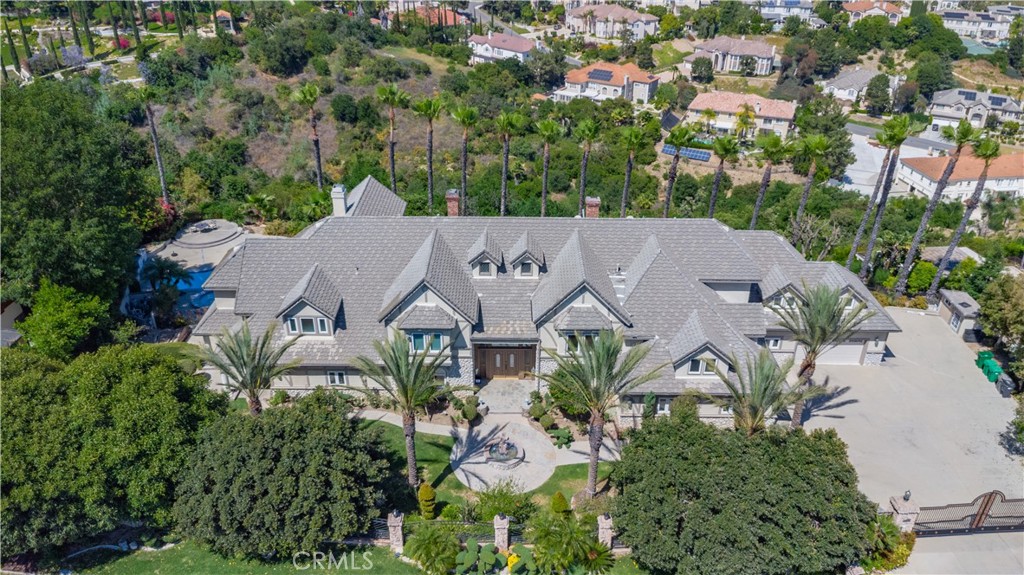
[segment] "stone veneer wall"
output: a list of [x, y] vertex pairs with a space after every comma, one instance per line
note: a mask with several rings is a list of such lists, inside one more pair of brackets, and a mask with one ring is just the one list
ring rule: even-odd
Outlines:
[[863, 365], [881, 365], [883, 361], [884, 353], [873, 353], [869, 352], [864, 355]]
[[473, 359], [466, 354], [468, 357], [456, 358], [452, 360], [452, 365], [448, 367], [445, 379], [445, 383], [452, 385], [469, 386], [473, 385], [475, 381]]

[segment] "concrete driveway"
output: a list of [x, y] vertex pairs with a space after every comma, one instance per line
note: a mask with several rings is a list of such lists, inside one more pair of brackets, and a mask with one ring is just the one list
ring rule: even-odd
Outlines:
[[[890, 356], [882, 366], [819, 366], [815, 378], [841, 390], [835, 396], [813, 407], [806, 429], [835, 428], [849, 447], [849, 456], [858, 472], [861, 490], [878, 503], [886, 504], [889, 497], [910, 490], [919, 506], [934, 506], [971, 501], [982, 493], [997, 489], [1010, 498], [1024, 498], [1024, 467], [1020, 458], [1010, 456], [999, 441], [1014, 413], [1013, 400], [1002, 398], [974, 365], [974, 355], [938, 316], [900, 308], [887, 308], [903, 332], [889, 337]], [[1024, 574], [1024, 533], [976, 535], [919, 539], [908, 566], [898, 572], [906, 574]]]

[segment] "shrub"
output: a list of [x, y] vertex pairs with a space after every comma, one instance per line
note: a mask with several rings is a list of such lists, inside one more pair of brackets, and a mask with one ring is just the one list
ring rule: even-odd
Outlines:
[[278, 406], [286, 404], [290, 402], [292, 398], [287, 391], [282, 389], [279, 389], [274, 392], [268, 403], [272, 406]]
[[546, 413], [546, 409], [542, 401], [536, 401], [531, 404], [528, 413], [531, 418], [538, 420], [543, 417]]
[[873, 291], [872, 294], [881, 306], [887, 306], [891, 305], [890, 298], [886, 293], [878, 291]]
[[317, 56], [311, 59], [310, 64], [319, 76], [325, 77], [329, 77], [331, 73], [330, 67], [326, 59], [322, 56]]
[[571, 512], [571, 508], [565, 496], [561, 491], [557, 491], [551, 501], [551, 511], [557, 514], [567, 514]]
[[554, 418], [549, 414], [545, 414], [539, 418], [539, 423], [545, 430], [549, 430], [553, 428], [555, 424]]
[[552, 378], [555, 382], [550, 385], [549, 392], [552, 400], [555, 406], [568, 415], [581, 415], [587, 412], [586, 408], [579, 404], [577, 396], [573, 389], [566, 388], [564, 384], [556, 382], [561, 378]]
[[420, 514], [425, 520], [431, 520], [435, 518], [436, 496], [436, 492], [428, 482], [422, 482], [418, 490], [418, 498]]
[[532, 516], [536, 510], [536, 506], [533, 502], [531, 496], [522, 492], [514, 482], [509, 480], [498, 482], [478, 494], [477, 511], [479, 517], [482, 521], [489, 522], [497, 515], [502, 514], [512, 517], [521, 522]]
[[433, 524], [426, 524], [416, 529], [414, 533], [408, 538], [404, 550], [406, 555], [416, 561], [427, 575], [445, 575], [456, 567], [456, 557], [460, 550], [460, 544], [454, 533]]
[[43, 278], [38, 289], [33, 296], [33, 312], [23, 321], [17, 324], [17, 328], [31, 345], [34, 351], [53, 359], [64, 360], [70, 359], [75, 349], [85, 342], [92, 331], [105, 319], [107, 307], [97, 296], [84, 295], [69, 287], [58, 286]]
[[461, 411], [464, 418], [470, 423], [478, 417], [478, 411], [479, 397], [475, 396], [470, 396], [465, 399]]
[[456, 560], [456, 573], [499, 573], [504, 569], [508, 561], [505, 555], [497, 551], [496, 546], [492, 543], [480, 546], [476, 538], [469, 538], [466, 542], [466, 549], [458, 553]]
[[549, 435], [554, 439], [556, 448], [568, 448], [572, 442], [572, 434], [570, 429], [555, 429], [549, 431]]
[[928, 302], [925, 296], [920, 295], [914, 297], [910, 299], [909, 303], [909, 307], [919, 309], [928, 309]]

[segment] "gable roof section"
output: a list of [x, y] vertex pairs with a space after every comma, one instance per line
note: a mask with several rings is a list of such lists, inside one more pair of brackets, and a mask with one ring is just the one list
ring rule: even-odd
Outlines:
[[[1001, 155], [990, 163], [987, 176], [989, 180], [1004, 179], [1024, 179], [1024, 153]], [[933, 182], [937, 182], [951, 159], [950, 157], [931, 157], [923, 156], [915, 158], [901, 158], [901, 163], [914, 170]], [[978, 180], [984, 167], [984, 161], [974, 156], [970, 149], [965, 149], [958, 160], [948, 182], [973, 181]]]
[[337, 314], [342, 302], [342, 295], [340, 290], [329, 276], [318, 264], [314, 265], [284, 297], [277, 314], [278, 318], [301, 301], [306, 303], [329, 318], [334, 318]]
[[752, 94], [741, 94], [723, 91], [700, 93], [689, 105], [688, 110], [693, 113], [698, 113], [708, 108], [718, 113], [735, 114], [742, 110], [742, 105], [747, 104], [754, 108], [757, 117], [765, 117], [783, 119], [792, 121], [795, 116], [796, 104], [792, 102], [765, 98]]
[[639, 252], [625, 272], [625, 283], [623, 295], [623, 302], [628, 301], [629, 297], [643, 278], [654, 261], [657, 256], [662, 253], [661, 247], [655, 235], [651, 234]]
[[487, 229], [485, 229], [476, 241], [470, 248], [468, 252], [468, 263], [473, 263], [485, 256], [497, 265], [500, 266], [503, 261], [503, 255], [500, 246], [493, 235], [489, 234]]
[[479, 301], [470, 279], [461, 262], [457, 259], [449, 246], [435, 228], [429, 235], [385, 293], [383, 306], [380, 311], [378, 320], [382, 320], [393, 311], [410, 295], [421, 286], [425, 286], [448, 303], [474, 325], [479, 319]]
[[968, 107], [982, 105], [990, 109], [1014, 113], [1019, 113], [1022, 109], [1020, 100], [1004, 95], [959, 88], [955, 88], [936, 92], [933, 97], [933, 105], [954, 106], [958, 104]]
[[430, 304], [418, 304], [413, 306], [396, 322], [399, 328], [403, 330], [436, 329], [450, 329], [455, 327], [456, 323], [455, 318], [439, 306]]
[[540, 265], [544, 265], [544, 251], [534, 237], [531, 235], [528, 229], [520, 237], [509, 252], [509, 260], [510, 264], [514, 265], [523, 259], [523, 257], [528, 256]]
[[590, 305], [574, 305], [570, 307], [559, 316], [555, 323], [556, 329], [567, 332], [584, 331], [593, 331], [606, 330], [611, 328], [611, 323], [609, 319], [594, 307]]
[[348, 204], [347, 215], [354, 216], [403, 216], [405, 211], [406, 202], [381, 183], [371, 176], [368, 176], [354, 188], [348, 195]]
[[527, 38], [503, 33], [494, 33], [489, 36], [485, 35], [474, 35], [469, 38], [468, 42], [480, 45], [487, 45], [496, 48], [518, 53], [527, 53], [536, 46], [534, 42]]
[[659, 20], [654, 14], [641, 13], [617, 4], [612, 3], [596, 5], [592, 4], [585, 4], [572, 9], [568, 11], [569, 15], [575, 17], [588, 17], [592, 15], [595, 20], [606, 20], [615, 21], [624, 20], [630, 24], [640, 21], [646, 22]]
[[203, 284], [203, 289], [207, 290], [230, 289], [237, 289], [241, 275], [242, 263], [244, 256], [245, 241], [243, 241], [237, 248], [227, 254], [215, 268], [211, 274]]
[[842, 72], [834, 78], [826, 82], [826, 86], [839, 90], [844, 90], [853, 89], [859, 91], [865, 89], [873, 78], [883, 72], [877, 70], [863, 69], [853, 69]]
[[627, 312], [621, 307], [610, 279], [605, 269], [592, 251], [581, 238], [578, 228], [572, 233], [561, 250], [552, 263], [551, 270], [539, 283], [532, 300], [533, 321], [538, 324], [559, 305], [572, 295], [582, 288], [586, 288], [625, 325], [630, 326], [632, 322]]
[[715, 51], [740, 56], [750, 56], [758, 58], [773, 58], [775, 53], [775, 48], [771, 45], [761, 41], [749, 40], [738, 38], [732, 38], [728, 36], [717, 36], [695, 47], [696, 51], [714, 52]]
[[876, 8], [889, 14], [902, 14], [902, 8], [888, 2], [870, 1], [857, 1], [853, 2], [842, 3], [842, 7], [845, 11], [852, 12], [865, 12]]
[[[657, 77], [650, 74], [631, 63], [621, 65], [604, 62], [598, 62], [581, 68], [570, 70], [565, 74], [565, 81], [569, 83], [582, 84], [593, 83], [624, 87], [628, 80], [633, 82], [650, 83], [657, 81]], [[591, 73], [597, 70], [609, 72], [610, 78], [606, 80], [591, 77]]]

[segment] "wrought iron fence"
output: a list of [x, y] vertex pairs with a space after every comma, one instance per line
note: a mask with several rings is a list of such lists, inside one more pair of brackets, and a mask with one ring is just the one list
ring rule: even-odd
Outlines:
[[921, 507], [913, 531], [919, 536], [940, 536], [1002, 531], [1024, 531], [1024, 499], [1007, 499], [1001, 491], [993, 491], [979, 496], [969, 503], [953, 504], [937, 507]]

